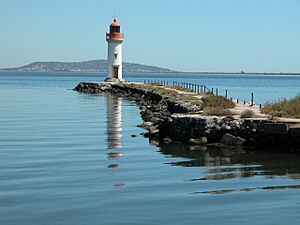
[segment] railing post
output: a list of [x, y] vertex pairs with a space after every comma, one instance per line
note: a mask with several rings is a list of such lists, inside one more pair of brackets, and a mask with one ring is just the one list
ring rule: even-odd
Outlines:
[[218, 88], [216, 88], [216, 96], [218, 96]]

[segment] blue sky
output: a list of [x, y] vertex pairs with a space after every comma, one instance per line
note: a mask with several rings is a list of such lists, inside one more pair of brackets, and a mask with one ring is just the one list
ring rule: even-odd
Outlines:
[[294, 0], [146, 0], [36, 0], [0, 0], [0, 68], [18, 66], [37, 61], [80, 61], [93, 59], [106, 58], [107, 50], [107, 44], [105, 40], [105, 34], [115, 12], [125, 34], [123, 61], [160, 66], [183, 71], [219, 71], [300, 72], [300, 0]]

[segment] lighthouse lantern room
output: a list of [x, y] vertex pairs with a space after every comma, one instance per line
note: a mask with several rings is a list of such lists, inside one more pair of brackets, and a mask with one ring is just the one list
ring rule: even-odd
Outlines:
[[107, 77], [105, 81], [112, 82], [118, 82], [123, 81], [122, 74], [122, 44], [124, 37], [123, 33], [120, 32], [120, 25], [115, 18], [114, 21], [111, 23], [109, 33], [106, 33], [106, 40], [108, 43], [108, 48], [107, 69]]

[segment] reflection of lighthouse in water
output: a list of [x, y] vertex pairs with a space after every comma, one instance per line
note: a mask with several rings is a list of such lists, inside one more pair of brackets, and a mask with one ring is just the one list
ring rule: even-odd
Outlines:
[[121, 147], [122, 127], [121, 126], [122, 119], [121, 110], [121, 98], [111, 95], [107, 95], [107, 145], [108, 149], [119, 148]]

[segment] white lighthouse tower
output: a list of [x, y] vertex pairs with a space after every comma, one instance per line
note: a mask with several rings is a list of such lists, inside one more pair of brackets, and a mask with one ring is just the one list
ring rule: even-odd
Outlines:
[[114, 19], [110, 26], [110, 29], [109, 33], [106, 33], [106, 40], [108, 43], [108, 48], [107, 69], [107, 77], [105, 81], [112, 82], [118, 82], [123, 81], [122, 74], [122, 44], [124, 37], [123, 33], [120, 32], [120, 24]]

